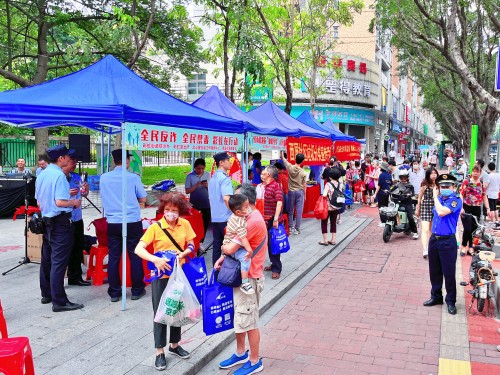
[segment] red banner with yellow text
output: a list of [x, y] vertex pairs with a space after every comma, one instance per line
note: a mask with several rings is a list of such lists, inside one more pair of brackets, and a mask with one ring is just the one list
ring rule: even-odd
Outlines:
[[333, 147], [333, 155], [337, 157], [339, 161], [359, 160], [360, 158], [361, 147], [360, 143], [351, 141], [335, 141]]
[[308, 165], [321, 165], [328, 164], [331, 156], [332, 146], [332, 141], [328, 139], [322, 139], [310, 137], [302, 137], [298, 138], [292, 137], [287, 137], [287, 158], [293, 165], [295, 162], [295, 156], [299, 153], [304, 154], [305, 160], [303, 164]]

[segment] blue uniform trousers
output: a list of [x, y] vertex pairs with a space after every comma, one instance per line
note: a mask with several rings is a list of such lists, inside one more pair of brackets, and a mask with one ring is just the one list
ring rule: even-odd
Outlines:
[[[108, 223], [108, 249], [109, 253], [108, 262], [108, 283], [109, 281], [108, 294], [112, 298], [121, 296], [120, 264], [122, 249], [122, 224], [114, 223]], [[139, 295], [143, 292], [145, 285], [143, 281], [144, 275], [142, 259], [134, 253], [135, 249], [143, 234], [142, 222], [127, 223], [127, 252], [130, 262], [130, 268], [132, 284], [131, 292], [133, 296]]]
[[213, 250], [212, 259], [213, 265], [221, 256], [222, 252], [221, 248], [223, 242], [225, 229], [227, 225], [227, 222], [212, 222], [213, 238]]
[[64, 277], [71, 253], [73, 242], [73, 230], [71, 220], [71, 213], [62, 213], [52, 218], [45, 218], [46, 228], [46, 232], [43, 236], [43, 241], [40, 272], [40, 285], [42, 297], [51, 298], [54, 306], [61, 306], [66, 304], [68, 300], [64, 287]]
[[455, 278], [457, 254], [457, 242], [454, 234], [446, 238], [439, 239], [434, 235], [432, 235], [429, 242], [428, 256], [430, 280], [432, 285], [431, 294], [431, 299], [442, 299], [443, 297], [442, 290], [443, 276], [447, 293], [445, 299], [447, 304], [456, 304], [456, 278]]

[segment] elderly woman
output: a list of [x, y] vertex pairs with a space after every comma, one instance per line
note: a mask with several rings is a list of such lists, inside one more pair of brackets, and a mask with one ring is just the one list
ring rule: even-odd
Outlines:
[[[196, 236], [189, 222], [179, 216], [188, 213], [188, 204], [184, 197], [181, 193], [174, 192], [170, 192], [165, 194], [161, 197], [159, 211], [164, 213], [163, 218], [156, 224], [150, 226], [141, 239], [135, 250], [136, 254], [143, 259], [153, 262], [158, 269], [164, 271], [169, 271], [172, 269], [165, 259], [154, 256], [147, 251], [146, 247], [152, 244], [155, 252], [166, 250], [172, 250], [177, 252], [177, 256], [181, 264], [184, 263], [184, 258], [194, 250], [194, 244], [193, 240]], [[163, 371], [166, 367], [166, 362], [164, 348], [166, 345], [166, 325], [160, 324], [155, 322], [153, 331], [156, 351], [155, 369]], [[170, 326], [170, 340], [169, 353], [184, 359], [189, 357], [190, 353], [185, 350], [178, 344], [181, 339], [181, 328]], [[155, 317], [160, 300], [169, 280], [168, 276], [164, 276], [163, 278], [152, 281], [152, 298], [154, 315]], [[167, 231], [175, 241], [170, 240]]]
[[[211, 214], [208, 190], [208, 185], [210, 178], [210, 174], [205, 171], [206, 164], [204, 159], [200, 158], [195, 160], [194, 165], [194, 170], [186, 176], [185, 189], [186, 194], [190, 194], [190, 202], [194, 208], [201, 212], [204, 225], [204, 231], [205, 235], [211, 219]], [[203, 238], [199, 240], [203, 243]]]

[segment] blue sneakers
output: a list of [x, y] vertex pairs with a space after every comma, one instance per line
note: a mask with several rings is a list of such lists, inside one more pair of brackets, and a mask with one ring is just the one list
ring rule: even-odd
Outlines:
[[260, 360], [254, 365], [252, 365], [250, 360], [249, 360], [241, 367], [232, 374], [236, 375], [248, 375], [256, 373], [263, 371], [264, 367], [263, 366], [262, 359], [258, 359]]
[[222, 369], [230, 368], [236, 365], [241, 364], [247, 362], [249, 357], [248, 352], [247, 350], [242, 356], [238, 356], [234, 353], [229, 359], [222, 361], [218, 366]]

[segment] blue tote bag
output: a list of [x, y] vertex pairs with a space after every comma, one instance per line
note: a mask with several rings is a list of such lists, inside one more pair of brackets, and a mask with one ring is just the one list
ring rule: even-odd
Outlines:
[[290, 246], [286, 232], [284, 226], [281, 224], [279, 224], [277, 229], [273, 227], [270, 231], [270, 235], [271, 239], [270, 238], [271, 253], [275, 255], [288, 252], [290, 250]]
[[211, 276], [209, 282], [204, 286], [202, 294], [203, 328], [204, 333], [207, 335], [211, 335], [228, 330], [233, 329], [234, 325], [234, 311], [233, 290], [231, 287], [225, 286], [215, 281], [215, 270], [212, 270]]
[[182, 266], [184, 272], [199, 302], [202, 303], [202, 295], [203, 289], [207, 282], [207, 270], [205, 260], [203, 257], [197, 257], [189, 261]]

